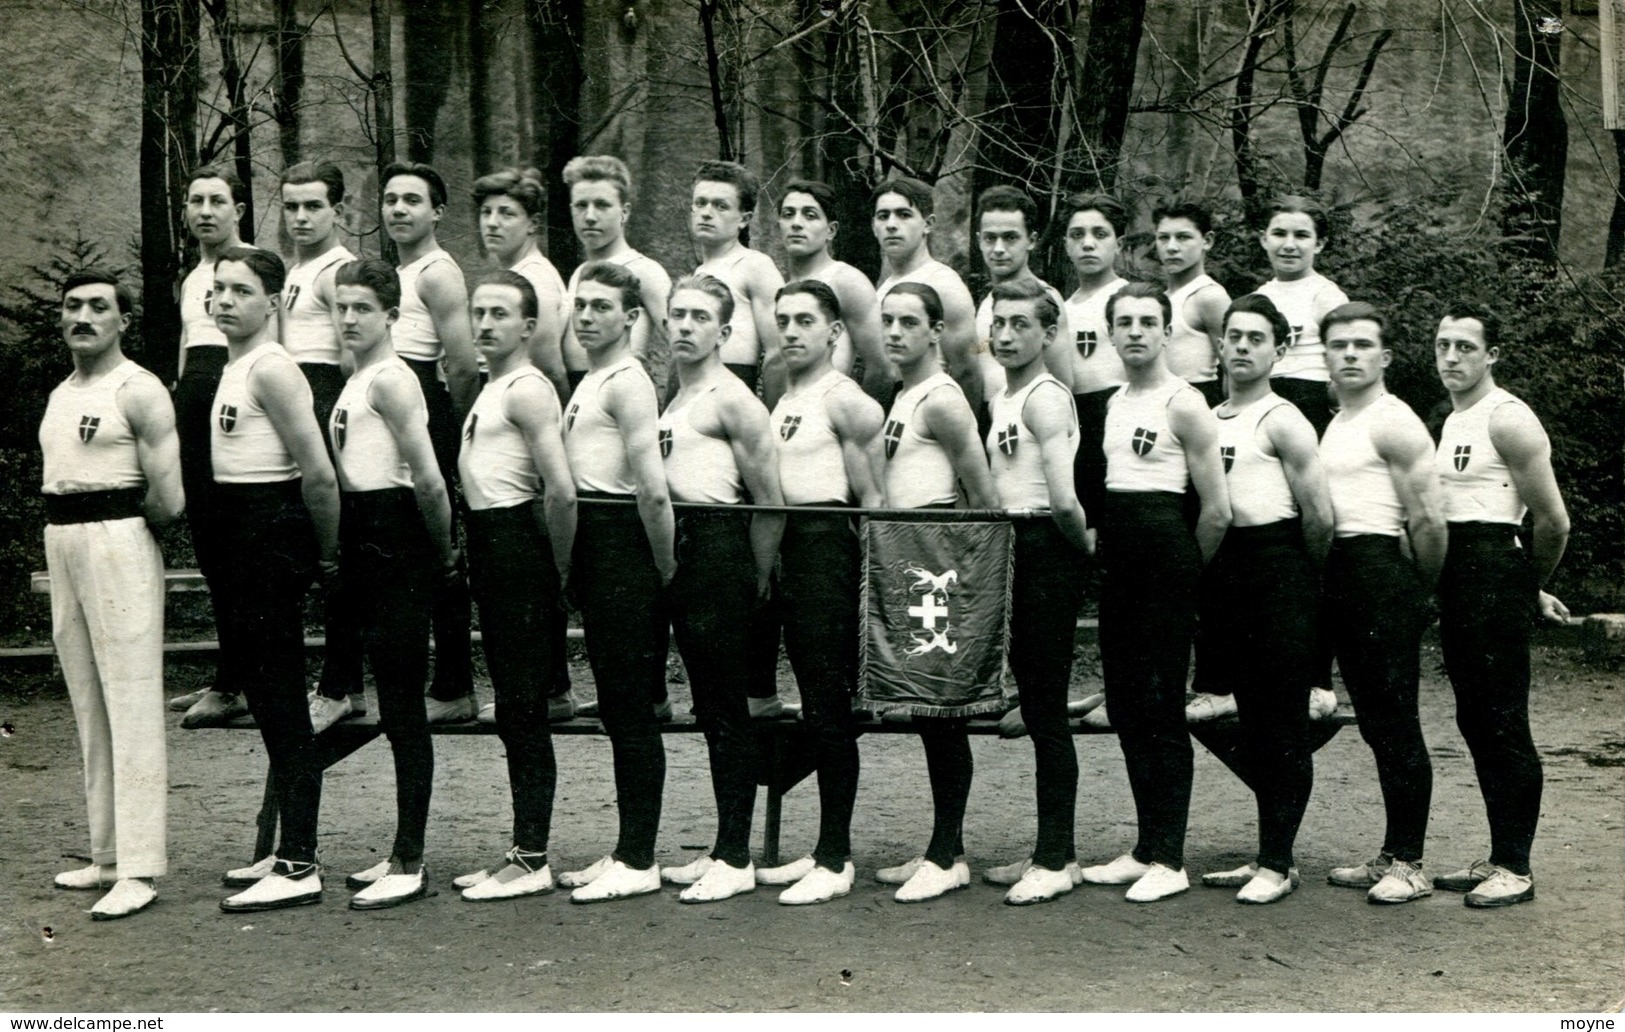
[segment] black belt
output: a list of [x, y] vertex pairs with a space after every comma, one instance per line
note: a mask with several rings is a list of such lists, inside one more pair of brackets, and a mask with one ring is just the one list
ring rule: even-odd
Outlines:
[[62, 494], [43, 494], [48, 524], [62, 525], [109, 521], [143, 517], [146, 488], [132, 488]]

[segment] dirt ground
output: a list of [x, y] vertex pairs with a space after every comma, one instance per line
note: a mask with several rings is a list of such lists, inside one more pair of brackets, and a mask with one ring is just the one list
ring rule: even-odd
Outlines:
[[[1325, 885], [1326, 868], [1375, 854], [1383, 820], [1373, 764], [1355, 729], [1346, 729], [1316, 755], [1316, 789], [1297, 847], [1304, 888], [1274, 907], [1238, 907], [1229, 891], [1201, 889], [1147, 908], [1124, 903], [1119, 889], [1085, 887], [1050, 905], [1011, 909], [985, 884], [924, 905], [898, 906], [873, 870], [919, 853], [929, 835], [930, 808], [920, 747], [909, 735], [866, 736], [854, 837], [859, 881], [852, 895], [820, 907], [785, 909], [768, 890], [712, 906], [678, 906], [675, 890], [614, 904], [572, 907], [565, 894], [478, 906], [460, 901], [449, 877], [492, 861], [508, 843], [509, 809], [500, 743], [493, 737], [439, 737], [428, 859], [439, 896], [374, 915], [347, 911], [341, 874], [373, 864], [392, 838], [392, 775], [385, 744], [375, 743], [328, 773], [322, 814], [323, 858], [333, 872], [325, 904], [278, 913], [231, 917], [218, 911], [221, 870], [248, 861], [266, 762], [255, 734], [170, 729], [170, 873], [152, 910], [126, 922], [92, 923], [85, 912], [96, 896], [53, 890], [52, 873], [81, 863], [88, 848], [74, 722], [62, 688], [40, 675], [0, 683], [0, 768], [0, 1010], [15, 1011], [1491, 1011], [1578, 1012], [1621, 1009], [1625, 950], [1625, 694], [1620, 676], [1583, 667], [1575, 649], [1544, 644], [1537, 652], [1533, 720], [1547, 770], [1542, 822], [1534, 853], [1539, 899], [1503, 912], [1471, 911], [1450, 893], [1395, 908], [1369, 907], [1359, 893]], [[1433, 641], [1424, 659], [1423, 721], [1437, 771], [1427, 863], [1433, 871], [1459, 868], [1488, 851], [1482, 806]], [[1026, 855], [1033, 831], [1030, 750], [1025, 743], [975, 738], [977, 773], [965, 832], [973, 870]], [[552, 846], [554, 872], [588, 863], [612, 845], [615, 808], [605, 739], [558, 737], [560, 776]], [[1199, 745], [1187, 862], [1192, 875], [1249, 860], [1255, 821], [1250, 795]], [[1111, 858], [1132, 844], [1132, 808], [1116, 738], [1081, 737], [1077, 844], [1084, 863]], [[668, 735], [669, 774], [658, 855], [680, 863], [709, 845], [713, 819], [702, 740]], [[816, 794], [805, 785], [785, 799], [785, 855], [809, 850], [816, 832]], [[1082, 646], [1075, 695], [1095, 687], [1094, 648]], [[199, 667], [173, 666], [170, 692], [196, 684]]]

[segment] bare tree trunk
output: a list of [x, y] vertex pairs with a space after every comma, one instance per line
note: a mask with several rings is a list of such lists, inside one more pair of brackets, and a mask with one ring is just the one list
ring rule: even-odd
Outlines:
[[[1288, 88], [1297, 106], [1305, 159], [1304, 188], [1316, 191], [1321, 185], [1325, 161], [1331, 147], [1366, 111], [1361, 105], [1380, 53], [1392, 36], [1392, 30], [1384, 30], [1375, 37], [1368, 50], [1356, 82], [1342, 111], [1335, 115], [1325, 115], [1322, 105], [1327, 77], [1336, 54], [1347, 44], [1349, 30], [1357, 11], [1356, 4], [1348, 3], [1310, 78], [1306, 78], [1298, 61], [1294, 21], [1290, 10], [1282, 22], [1288, 70]], [[1323, 116], [1329, 126], [1323, 134], [1319, 129]]]
[[1129, 111], [1147, 0], [1096, 0], [1092, 5], [1081, 71], [1075, 95], [1080, 137], [1077, 146], [1084, 170], [1082, 188], [1110, 190], [1114, 184]]
[[485, 0], [467, 0], [467, 15], [469, 86], [469, 118], [473, 167], [476, 176], [487, 174], [494, 165], [490, 138], [491, 110], [487, 92], [490, 88], [489, 35], [485, 20]]
[[722, 0], [700, 0], [698, 9], [705, 49], [707, 72], [714, 121], [718, 138], [718, 159], [724, 161], [735, 160], [728, 114], [728, 107], [724, 92], [724, 73], [716, 31], [716, 20]]
[[276, 0], [276, 43], [277, 67], [274, 108], [279, 130], [279, 142], [283, 167], [288, 167], [301, 161], [301, 117], [299, 109], [304, 85], [304, 53], [305, 31], [298, 25], [297, 0]]
[[1503, 231], [1517, 242], [1517, 250], [1534, 261], [1555, 265], [1558, 250], [1568, 142], [1566, 121], [1560, 100], [1561, 0], [1516, 0], [1513, 81], [1505, 120], [1504, 143], [1511, 183], [1511, 198], [1504, 216]]
[[[391, 0], [371, 0], [370, 7], [372, 38], [372, 65], [367, 84], [372, 99], [378, 190], [381, 195], [384, 186], [383, 169], [396, 160], [392, 60], [392, 21]], [[393, 264], [397, 257], [397, 249], [388, 234], [380, 226], [379, 235], [380, 257]]]
[[584, 73], [579, 61], [584, 15], [582, 0], [527, 0], [525, 11], [531, 39], [533, 79], [532, 116], [536, 145], [536, 163], [544, 172], [547, 191], [547, 252], [553, 263], [562, 269], [574, 268], [579, 251], [569, 212], [569, 193], [561, 178], [564, 165], [576, 152], [581, 130], [581, 90]]
[[1625, 129], [1614, 129], [1611, 133], [1616, 152], [1617, 177], [1614, 202], [1608, 229], [1604, 262], [1604, 268], [1614, 268], [1625, 256]]
[[1260, 175], [1252, 145], [1254, 81], [1266, 44], [1283, 19], [1291, 15], [1293, 0], [1249, 0], [1249, 30], [1248, 39], [1236, 81], [1230, 115], [1231, 138], [1238, 183], [1244, 206], [1250, 219], [1256, 207], [1261, 189]]
[[[230, 8], [230, 0], [205, 0], [203, 7], [208, 16], [219, 48], [221, 60], [221, 74], [227, 93], [227, 111], [222, 124], [231, 134], [234, 169], [244, 188], [244, 212], [239, 221], [239, 235], [246, 244], [255, 240], [252, 145], [249, 123], [247, 70], [241, 65], [238, 47], [236, 23]], [[216, 140], [220, 134], [218, 130], [214, 135]]]
[[1046, 208], [1051, 186], [1046, 157], [1055, 154], [1058, 135], [1055, 98], [1062, 95], [1076, 62], [1070, 34], [1077, 12], [1076, 0], [1029, 0], [1023, 3], [1003, 3], [998, 6], [988, 92], [989, 116], [982, 131], [976, 188], [977, 192], [998, 182], [1021, 185], [1040, 200], [1040, 208]]
[[184, 235], [179, 202], [186, 174], [196, 163], [196, 109], [199, 85], [197, 58], [199, 27], [195, 5], [189, 0], [141, 0], [141, 47], [143, 102], [140, 142], [140, 184], [143, 362], [167, 383], [175, 377], [180, 326], [178, 295]]
[[450, 0], [413, 0], [409, 17], [403, 19], [405, 109], [408, 161], [429, 163], [434, 160], [437, 120], [450, 89], [455, 60], [455, 43], [462, 16]]

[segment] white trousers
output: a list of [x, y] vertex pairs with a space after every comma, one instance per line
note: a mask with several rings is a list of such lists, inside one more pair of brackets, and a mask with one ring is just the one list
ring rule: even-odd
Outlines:
[[99, 865], [118, 865], [120, 877], [158, 877], [167, 873], [166, 825], [168, 788], [164, 714], [162, 654], [165, 591], [162, 555], [144, 519], [129, 519], [47, 526], [45, 534], [47, 564], [51, 580], [53, 639], [75, 713], [83, 757], [92, 860]]

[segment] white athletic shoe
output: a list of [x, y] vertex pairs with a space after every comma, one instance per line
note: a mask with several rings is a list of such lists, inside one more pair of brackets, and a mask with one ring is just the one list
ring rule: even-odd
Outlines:
[[1433, 895], [1433, 885], [1422, 869], [1423, 861], [1419, 860], [1413, 863], [1395, 858], [1381, 879], [1368, 892], [1367, 901], [1374, 904], [1400, 904]]
[[1253, 880], [1260, 870], [1256, 863], [1247, 863], [1233, 870], [1205, 873], [1201, 877], [1201, 884], [1206, 887], [1229, 888], [1239, 888], [1246, 885]]
[[346, 886], [353, 891], [364, 890], [389, 874], [391, 869], [391, 861], [387, 859], [366, 869], [347, 876], [346, 881]]
[[352, 896], [348, 905], [351, 910], [370, 910], [391, 908], [428, 896], [427, 871], [421, 865], [416, 873], [406, 873], [399, 863], [390, 862], [386, 873]]
[[907, 883], [920, 869], [926, 863], [925, 858], [921, 854], [899, 865], [878, 869], [875, 873], [875, 880], [883, 884], [902, 885]]
[[659, 867], [653, 864], [645, 869], [634, 869], [617, 860], [612, 860], [602, 875], [585, 885], [574, 889], [571, 895], [571, 903], [586, 904], [623, 899], [658, 892], [661, 885]]
[[311, 692], [308, 696], [309, 716], [313, 733], [320, 734], [337, 722], [353, 714], [353, 708], [349, 695], [339, 699], [334, 699], [323, 696], [316, 692]]
[[1513, 905], [1534, 899], [1535, 894], [1532, 875], [1520, 875], [1505, 868], [1497, 866], [1493, 874], [1486, 878], [1465, 895], [1464, 902], [1466, 906], [1476, 908], [1498, 908]]
[[789, 863], [774, 867], [756, 869], [755, 874], [757, 885], [791, 885], [799, 881], [812, 871], [816, 865], [811, 856], [805, 856]]
[[1323, 719], [1335, 713], [1339, 704], [1335, 694], [1330, 688], [1318, 687], [1310, 690], [1309, 705], [1309, 716], [1311, 720]]
[[742, 868], [733, 867], [725, 862], [713, 860], [698, 879], [678, 894], [680, 902], [687, 904], [714, 902], [744, 893], [753, 892], [756, 886], [756, 872], [753, 864], [749, 862]]
[[1278, 901], [1296, 889], [1301, 882], [1297, 869], [1293, 868], [1284, 875], [1266, 868], [1259, 868], [1254, 877], [1238, 891], [1236, 898], [1238, 902], [1248, 904], [1268, 904]]
[[[1005, 886], [1012, 886], [1018, 883], [1032, 865], [1032, 860], [1028, 858], [1005, 865], [986, 869], [982, 879], [989, 884]], [[1064, 869], [1071, 879], [1074, 886], [1083, 883], [1082, 872], [1076, 861], [1067, 861]]]
[[277, 859], [274, 853], [248, 866], [228, 870], [223, 877], [223, 884], [228, 887], [241, 888], [250, 887], [272, 872]]
[[270, 873], [245, 890], [222, 901], [219, 905], [224, 912], [258, 912], [321, 903], [323, 896], [320, 868], [314, 863], [276, 860]]
[[1238, 711], [1234, 695], [1221, 695], [1199, 692], [1188, 703], [1185, 710], [1187, 722], [1192, 723], [1209, 721], [1233, 715]]
[[1082, 868], [1081, 875], [1082, 881], [1092, 884], [1113, 885], [1128, 885], [1136, 882], [1150, 871], [1153, 865], [1141, 863], [1131, 853], [1120, 856], [1109, 863]]
[[92, 907], [90, 912], [93, 920], [103, 921], [127, 917], [144, 909], [157, 899], [157, 891], [147, 880], [131, 878], [118, 880], [113, 888]]
[[[708, 854], [703, 854], [686, 865], [660, 867], [661, 880], [670, 884], [688, 886], [698, 883], [716, 861]], [[754, 879], [754, 867], [752, 866], [753, 877]]]
[[1343, 887], [1369, 889], [1379, 883], [1387, 873], [1393, 862], [1393, 858], [1383, 853], [1376, 858], [1361, 864], [1332, 868], [1328, 873], [1327, 883]]
[[894, 899], [900, 903], [916, 903], [936, 898], [955, 890], [967, 887], [970, 883], [970, 872], [967, 862], [957, 861], [947, 870], [930, 861], [924, 861], [911, 878], [895, 892]]
[[189, 709], [199, 701], [211, 690], [211, 686], [206, 686], [187, 693], [168, 699], [167, 709], [176, 712], [184, 712]]
[[1125, 895], [1127, 901], [1139, 903], [1156, 902], [1188, 891], [1190, 887], [1188, 877], [1184, 869], [1174, 870], [1160, 863], [1152, 863], [1147, 872], [1130, 886]]
[[[505, 856], [506, 863], [493, 874], [481, 870], [477, 880], [458, 886], [463, 889], [461, 896], [466, 901], [485, 901], [517, 898], [525, 896], [547, 894], [554, 891], [554, 881], [544, 853], [525, 853], [514, 847]], [[454, 886], [472, 875], [454, 879]]]
[[855, 881], [855, 867], [849, 860], [839, 873], [815, 864], [810, 872], [779, 894], [778, 901], [786, 905], [806, 905], [823, 903], [848, 894], [851, 890]]
[[1030, 905], [1049, 901], [1072, 891], [1076, 884], [1068, 870], [1056, 871], [1030, 864], [1022, 876], [1009, 890], [1003, 899], [1006, 904], [1017, 906]]
[[614, 860], [611, 856], [606, 855], [585, 868], [577, 871], [566, 871], [557, 878], [560, 887], [569, 888], [578, 888], [589, 884], [607, 872]]
[[54, 884], [57, 888], [72, 890], [93, 890], [110, 887], [119, 881], [116, 865], [100, 865], [92, 863], [86, 867], [56, 874]]

